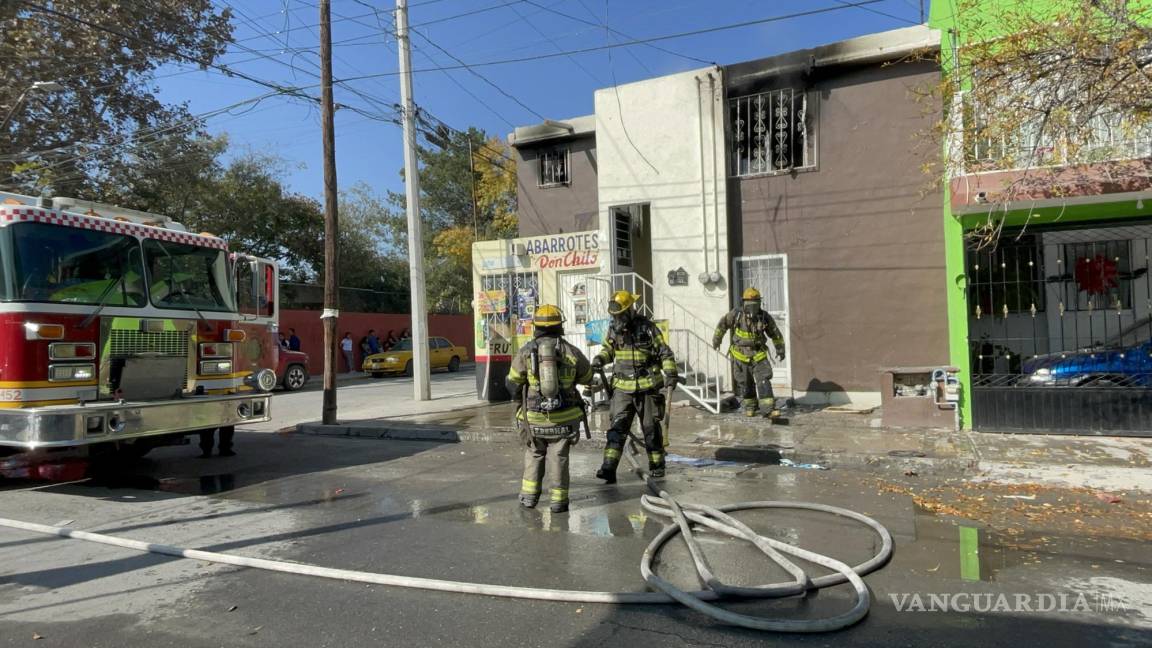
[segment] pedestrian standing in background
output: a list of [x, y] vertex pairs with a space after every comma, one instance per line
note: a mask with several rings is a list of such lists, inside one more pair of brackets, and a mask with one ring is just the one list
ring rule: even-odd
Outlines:
[[351, 332], [346, 332], [340, 343], [343, 356], [349, 373], [355, 371], [354, 364], [353, 340]]
[[391, 349], [396, 343], [397, 339], [394, 335], [394, 330], [390, 329], [387, 334], [382, 343], [382, 350], [387, 351]]
[[369, 354], [378, 354], [381, 350], [380, 341], [374, 329], [370, 329], [366, 338]]
[[278, 339], [280, 347], [284, 349], [289, 349], [289, 343], [285, 335], [281, 332], [282, 333], [278, 333]]
[[289, 350], [296, 351], [301, 351], [301, 341], [299, 337], [298, 337], [294, 328], [289, 328], [289, 336], [288, 340], [289, 344]]

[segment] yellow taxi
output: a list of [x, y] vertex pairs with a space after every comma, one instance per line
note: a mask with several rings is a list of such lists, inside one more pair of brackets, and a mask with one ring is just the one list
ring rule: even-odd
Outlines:
[[[413, 376], [412, 341], [409, 337], [399, 341], [389, 350], [368, 356], [363, 360], [362, 370], [378, 378], [388, 374], [401, 374], [407, 376]], [[444, 337], [429, 337], [429, 351], [430, 365], [432, 369], [445, 368], [451, 372], [458, 371], [461, 363], [469, 358], [465, 348], [453, 344]]]

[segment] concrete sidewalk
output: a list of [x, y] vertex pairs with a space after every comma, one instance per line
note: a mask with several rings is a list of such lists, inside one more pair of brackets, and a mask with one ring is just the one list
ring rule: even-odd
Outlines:
[[[680, 457], [751, 464], [780, 465], [812, 469], [863, 468], [911, 474], [925, 474], [1110, 489], [1152, 491], [1152, 439], [1051, 435], [1010, 435], [941, 430], [883, 428], [876, 412], [851, 413], [832, 409], [791, 411], [787, 424], [774, 424], [762, 418], [747, 418], [737, 413], [714, 415], [679, 402], [673, 409], [668, 453]], [[344, 422], [331, 426], [309, 423], [298, 425], [298, 432], [307, 434], [447, 442], [520, 443], [511, 415], [515, 409], [511, 403], [491, 404], [481, 403], [459, 409]], [[591, 414], [592, 440], [582, 439], [581, 445], [603, 447], [608, 413], [599, 409]]]

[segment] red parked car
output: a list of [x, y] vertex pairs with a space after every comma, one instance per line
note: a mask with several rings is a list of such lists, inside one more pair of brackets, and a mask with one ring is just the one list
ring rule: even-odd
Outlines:
[[277, 369], [278, 383], [286, 391], [295, 391], [301, 389], [308, 381], [310, 374], [308, 354], [301, 351], [294, 351], [281, 348], [278, 353], [278, 365]]

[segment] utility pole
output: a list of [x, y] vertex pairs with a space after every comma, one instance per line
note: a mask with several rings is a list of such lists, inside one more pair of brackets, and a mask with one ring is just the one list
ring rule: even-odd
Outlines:
[[324, 360], [322, 422], [328, 425], [337, 423], [337, 399], [336, 386], [339, 302], [339, 281], [338, 272], [339, 250], [338, 243], [339, 235], [334, 133], [334, 106], [332, 81], [331, 21], [330, 0], [319, 0], [320, 18], [321, 100], [323, 153], [325, 242], [324, 281], [324, 309], [321, 315], [324, 333]]
[[395, 13], [403, 119], [405, 178], [411, 294], [411, 323], [413, 356], [414, 400], [426, 401], [431, 399], [429, 378], [430, 374], [423, 245], [421, 216], [419, 206], [419, 177], [416, 141], [415, 107], [412, 97], [412, 87], [407, 0], [397, 0]]

